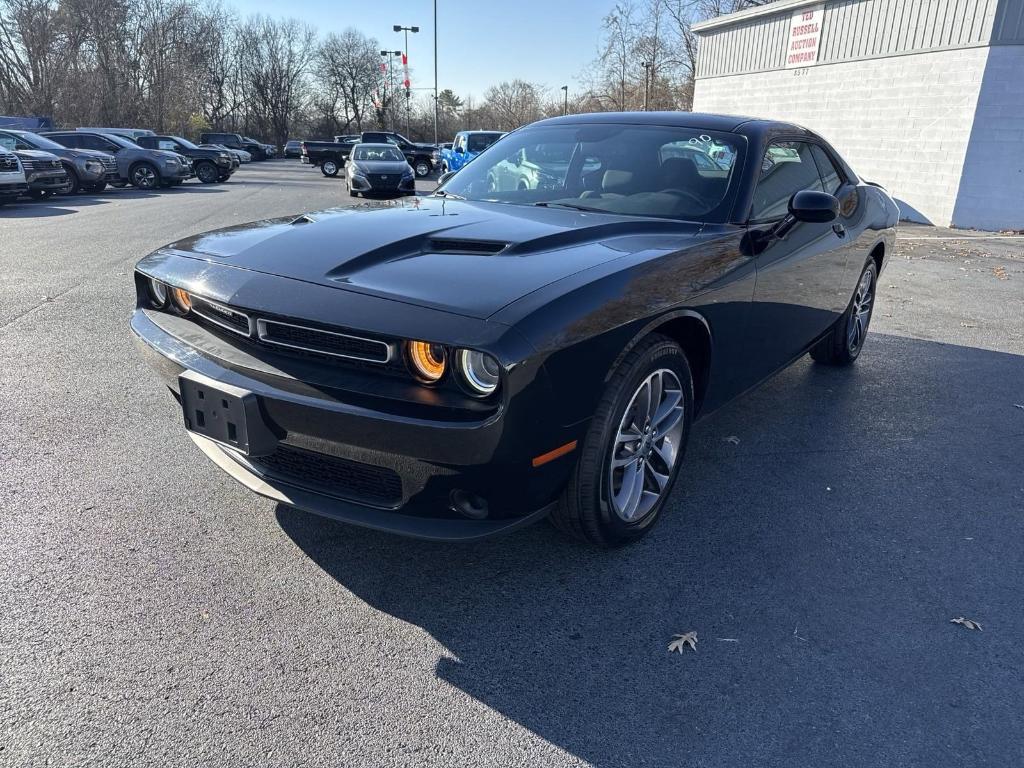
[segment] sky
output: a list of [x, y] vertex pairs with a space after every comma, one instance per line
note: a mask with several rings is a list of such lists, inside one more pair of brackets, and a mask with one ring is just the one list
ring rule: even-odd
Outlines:
[[[450, 88], [460, 96], [481, 96], [489, 85], [517, 78], [543, 84], [553, 92], [567, 84], [574, 89], [579, 73], [596, 57], [602, 18], [611, 10], [615, 0], [438, 0], [438, 89]], [[433, 87], [433, 0], [290, 0], [287, 4], [270, 0], [227, 0], [242, 15], [257, 13], [278, 17], [294, 17], [313, 25], [323, 34], [352, 26], [381, 42], [381, 49], [402, 50], [405, 36], [392, 30], [393, 25], [420, 26], [419, 34], [409, 34], [409, 58], [414, 71], [412, 87]]]

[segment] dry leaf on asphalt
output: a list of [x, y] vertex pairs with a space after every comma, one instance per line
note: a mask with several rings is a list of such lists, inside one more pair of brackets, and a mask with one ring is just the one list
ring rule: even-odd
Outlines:
[[1024, 410], [1024, 404], [1014, 404], [1014, 407], [1020, 409]]
[[668, 644], [668, 652], [677, 652], [682, 654], [684, 646], [689, 646], [691, 650], [696, 651], [697, 635], [695, 631], [691, 631], [684, 634], [679, 634], [673, 635], [673, 640]]
[[961, 625], [969, 629], [981, 631], [982, 629], [981, 625], [976, 621], [962, 617], [959, 617], [949, 620], [953, 623]]

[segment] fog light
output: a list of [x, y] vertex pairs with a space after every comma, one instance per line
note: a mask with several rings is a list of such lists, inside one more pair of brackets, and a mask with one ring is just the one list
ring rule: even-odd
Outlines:
[[151, 278], [148, 280], [150, 297], [152, 302], [157, 309], [166, 306], [168, 298], [167, 290], [167, 286], [159, 281]]
[[476, 520], [481, 520], [487, 518], [489, 514], [489, 510], [487, 501], [478, 495], [461, 489], [457, 489], [450, 492], [451, 508], [468, 518]]
[[183, 313], [188, 313], [191, 308], [191, 298], [187, 292], [179, 288], [171, 288], [171, 294], [174, 302]]

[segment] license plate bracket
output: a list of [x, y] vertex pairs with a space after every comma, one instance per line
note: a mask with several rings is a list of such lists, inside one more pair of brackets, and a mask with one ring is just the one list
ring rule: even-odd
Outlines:
[[258, 400], [255, 394], [245, 389], [214, 380], [193, 371], [187, 371], [178, 377], [183, 415], [186, 429], [249, 456], [268, 455], [275, 450], [278, 441], [262, 417]]

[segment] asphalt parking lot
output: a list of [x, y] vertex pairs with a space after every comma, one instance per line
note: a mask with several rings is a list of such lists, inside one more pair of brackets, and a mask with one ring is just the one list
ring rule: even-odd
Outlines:
[[[179, 237], [240, 222], [353, 203], [341, 182], [290, 160], [245, 166], [228, 184], [148, 193], [124, 190], [0, 209], [0, 507], [4, 527], [0, 543], [0, 764], [15, 766], [416, 766], [849, 766], [1018, 765], [1024, 763], [1024, 610], [1024, 462], [1024, 239], [910, 227], [880, 281], [871, 339], [853, 370], [823, 369], [804, 359], [753, 393], [697, 425], [669, 511], [656, 532], [631, 549], [597, 553], [564, 539], [545, 523], [486, 543], [456, 546], [422, 543], [335, 524], [258, 499], [212, 466], [186, 437], [176, 405], [136, 356], [126, 322], [134, 301], [131, 267], [144, 253]], [[697, 652], [666, 653], [673, 633], [698, 632]], [[983, 625], [975, 632], [949, 621], [962, 615]]]

